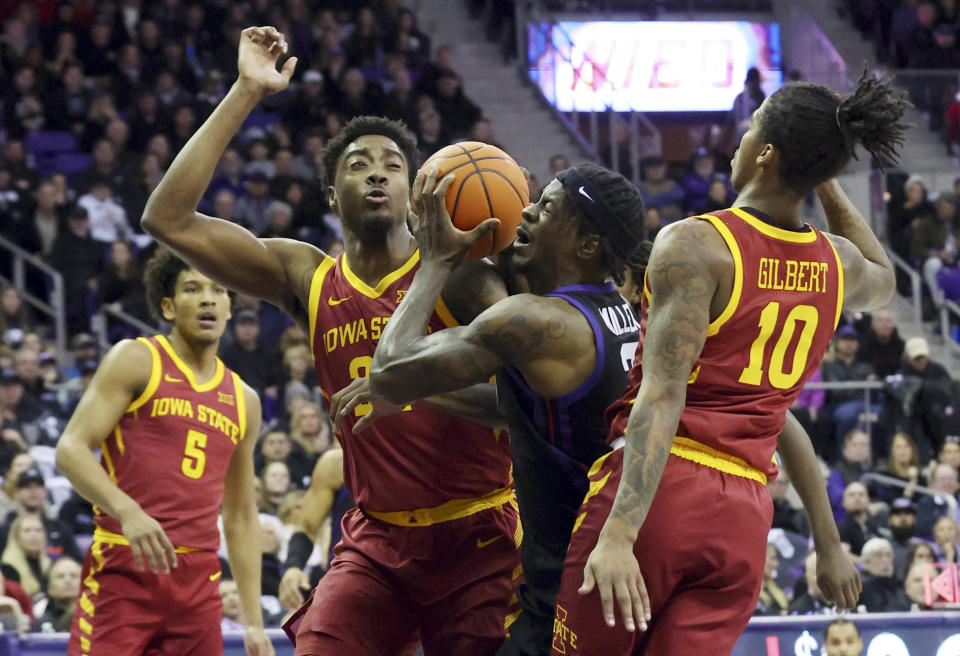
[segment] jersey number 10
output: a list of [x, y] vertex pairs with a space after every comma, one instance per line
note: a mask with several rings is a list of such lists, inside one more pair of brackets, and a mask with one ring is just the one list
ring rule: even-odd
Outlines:
[[[780, 313], [780, 302], [770, 302], [764, 307], [759, 320], [760, 333], [751, 345], [748, 365], [742, 372], [739, 378], [740, 383], [757, 386], [762, 385], [765, 367], [770, 386], [779, 389], [788, 389], [796, 385], [803, 373], [819, 320], [819, 314], [815, 307], [807, 305], [795, 305], [787, 314], [769, 360], [765, 363], [766, 345], [779, 325]], [[784, 370], [787, 349], [793, 340], [799, 322], [804, 323], [793, 356], [792, 365], [789, 372]]]

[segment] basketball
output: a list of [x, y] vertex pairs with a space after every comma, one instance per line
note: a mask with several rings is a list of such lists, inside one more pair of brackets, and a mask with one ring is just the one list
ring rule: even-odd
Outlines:
[[512, 157], [497, 147], [481, 142], [467, 141], [444, 147], [428, 158], [421, 168], [425, 171], [433, 164], [439, 165], [438, 181], [451, 172], [455, 174], [455, 180], [446, 193], [446, 206], [455, 226], [463, 230], [469, 230], [493, 216], [500, 220], [500, 225], [478, 241], [469, 254], [472, 259], [487, 257], [501, 251], [514, 241], [522, 210], [529, 202], [528, 184], [523, 171]]

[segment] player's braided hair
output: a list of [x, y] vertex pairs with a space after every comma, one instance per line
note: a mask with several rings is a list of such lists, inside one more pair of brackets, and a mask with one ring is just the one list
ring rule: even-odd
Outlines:
[[160, 247], [151, 259], [147, 263], [143, 277], [149, 309], [152, 316], [159, 321], [164, 321], [161, 305], [163, 297], [174, 297], [176, 282], [181, 272], [190, 269], [190, 265], [180, 258], [171, 250], [165, 247]]
[[[639, 235], [641, 243], [646, 240], [647, 230], [644, 220], [644, 203], [639, 191], [634, 185], [621, 174], [592, 163], [585, 163], [576, 167], [577, 172], [589, 180], [599, 192], [616, 219], [634, 234]], [[609, 239], [603, 235], [590, 219], [578, 211], [581, 220], [578, 234], [597, 234], [600, 240], [600, 253], [605, 269], [618, 285], [623, 285], [627, 268], [645, 267], [649, 253], [648, 249], [640, 248], [629, 258], [620, 255], [613, 247]], [[566, 207], [576, 208], [577, 204], [570, 196], [570, 190], [565, 190]]]
[[347, 146], [360, 137], [368, 135], [382, 135], [394, 141], [403, 153], [408, 168], [411, 185], [419, 166], [419, 153], [415, 137], [403, 122], [378, 116], [359, 116], [346, 123], [336, 137], [328, 142], [322, 152], [323, 166], [321, 182], [324, 187], [332, 185], [335, 179], [337, 166], [340, 158]]
[[827, 87], [812, 83], [800, 82], [783, 87], [767, 99], [760, 114], [760, 138], [775, 147], [779, 153], [779, 172], [787, 187], [801, 197], [805, 196], [820, 183], [833, 177], [854, 157], [857, 144], [861, 144], [881, 167], [896, 161], [908, 125], [899, 121], [910, 105], [905, 91], [895, 88], [890, 77], [878, 78], [865, 69], [851, 95], [840, 97]]

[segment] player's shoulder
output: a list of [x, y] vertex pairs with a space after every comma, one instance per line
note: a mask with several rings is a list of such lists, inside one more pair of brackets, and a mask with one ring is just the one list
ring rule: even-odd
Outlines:
[[145, 375], [149, 375], [158, 351], [154, 345], [144, 338], [124, 339], [118, 342], [107, 351], [100, 366], [100, 370], [109, 370], [119, 368], [128, 369], [135, 369], [142, 371]]
[[252, 413], [260, 414], [261, 410], [261, 402], [258, 393], [235, 372], [233, 372], [237, 377], [240, 383], [241, 390], [238, 390], [243, 394], [246, 408], [248, 415]]
[[651, 262], [666, 258], [680, 260], [698, 261], [708, 264], [719, 259], [726, 259], [725, 255], [729, 253], [722, 235], [710, 221], [694, 217], [688, 217], [667, 225], [658, 233], [651, 252]]
[[278, 238], [265, 238], [260, 240], [265, 248], [282, 261], [288, 289], [294, 298], [289, 298], [284, 302], [288, 307], [284, 308], [293, 316], [298, 310], [297, 303], [305, 309], [315, 271], [321, 265], [332, 258], [314, 245], [294, 239]]

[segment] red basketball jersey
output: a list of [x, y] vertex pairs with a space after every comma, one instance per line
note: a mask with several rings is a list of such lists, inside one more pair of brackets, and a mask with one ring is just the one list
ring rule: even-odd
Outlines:
[[[773, 458], [777, 439], [785, 422], [785, 412], [793, 403], [806, 380], [817, 370], [834, 333], [842, 309], [844, 278], [839, 256], [827, 236], [811, 227], [802, 233], [773, 227], [738, 207], [695, 217], [710, 222], [722, 236], [735, 261], [734, 284], [729, 304], [709, 326], [706, 342], [690, 376], [686, 398], [677, 433], [742, 460], [772, 479], [778, 471]], [[630, 373], [627, 392], [606, 411], [611, 424], [610, 440], [622, 436], [642, 379], [642, 338]], [[650, 296], [646, 287], [641, 313], [646, 317]], [[641, 338], [647, 328], [643, 320]]]
[[[377, 513], [435, 507], [454, 499], [476, 498], [508, 485], [511, 460], [507, 434], [437, 410], [424, 403], [414, 403], [402, 412], [378, 421], [360, 435], [354, 436], [352, 427], [370, 408], [360, 404], [337, 435], [344, 449], [344, 483], [360, 507]], [[351, 271], [345, 255], [325, 259], [316, 270], [311, 284], [309, 310], [311, 340], [318, 378], [326, 401], [355, 378], [368, 376], [375, 349], [385, 327], [409, 287], [419, 265], [419, 252], [415, 252], [401, 267], [385, 276], [375, 288], [366, 284]], [[458, 324], [440, 300], [428, 328], [434, 331]]]
[[[180, 359], [165, 336], [138, 339], [150, 348], [153, 360], [149, 382], [143, 393], [130, 405], [101, 449], [101, 463], [113, 481], [139, 504], [144, 511], [159, 522], [175, 547], [216, 551], [219, 546], [218, 518], [224, 490], [224, 480], [233, 453], [246, 431], [245, 398], [242, 380], [217, 358], [215, 375], [204, 384], [198, 384], [193, 371]], [[95, 519], [98, 530], [114, 534], [113, 540], [121, 534], [121, 522], [97, 509]]]

